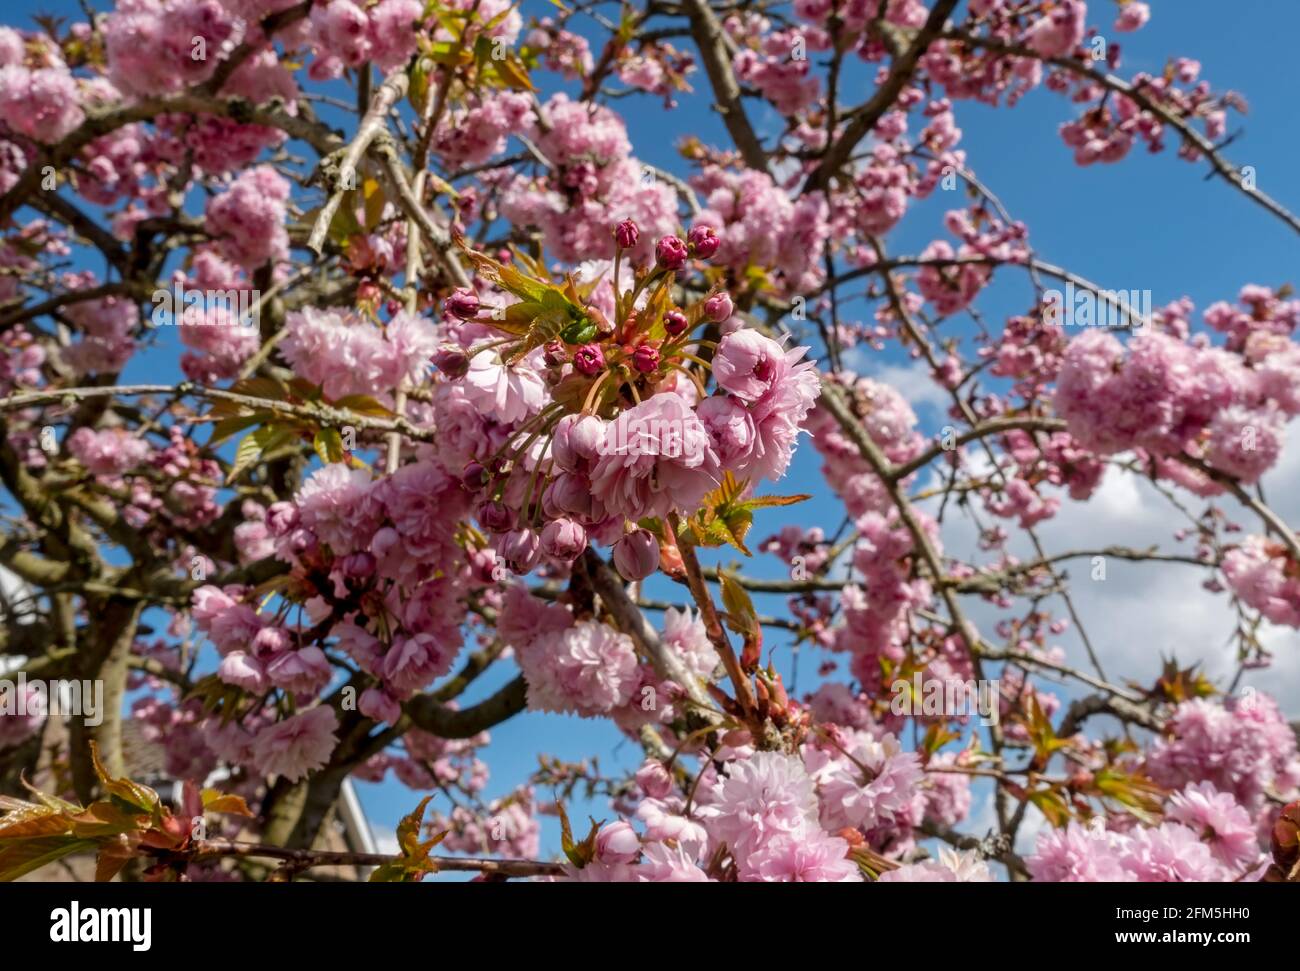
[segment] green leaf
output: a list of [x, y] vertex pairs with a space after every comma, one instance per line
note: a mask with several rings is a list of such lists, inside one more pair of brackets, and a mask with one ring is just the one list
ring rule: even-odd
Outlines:
[[342, 437], [338, 430], [330, 427], [323, 427], [316, 432], [313, 439], [313, 447], [324, 463], [328, 464], [342, 462], [345, 456]]
[[561, 823], [561, 834], [562, 848], [570, 861], [574, 866], [580, 869], [587, 865], [595, 856], [595, 842], [601, 824], [590, 818], [591, 828], [586, 838], [580, 843], [574, 841], [571, 827], [566, 811], [562, 802], [557, 800], [556, 804]]
[[124, 778], [114, 778], [110, 776], [100, 760], [98, 746], [93, 740], [90, 747], [93, 766], [104, 792], [110, 796], [119, 799], [128, 806], [142, 811], [156, 818], [161, 814], [162, 804], [159, 795], [149, 787]]
[[728, 571], [719, 571], [722, 601], [727, 613], [727, 625], [736, 633], [748, 638], [756, 635], [759, 630], [757, 616], [751, 599], [748, 593]]
[[272, 413], [267, 411], [259, 411], [244, 415], [234, 415], [223, 418], [214, 424], [208, 444], [214, 445], [241, 431], [256, 425], [270, 417]]
[[347, 410], [357, 414], [369, 417], [390, 418], [394, 417], [394, 413], [374, 398], [363, 394], [355, 394], [342, 397], [330, 403], [332, 407], [343, 410]]
[[65, 837], [48, 837], [17, 842], [0, 848], [0, 882], [11, 882], [41, 867], [75, 853], [92, 850], [97, 846], [94, 840]]
[[427, 875], [438, 872], [437, 863], [430, 858], [430, 851], [446, 837], [446, 832], [438, 834], [428, 840], [422, 841], [418, 837], [422, 828], [425, 810], [432, 796], [425, 796], [414, 811], [402, 818], [396, 833], [400, 852], [398, 856], [376, 868], [369, 878], [370, 882], [419, 882]]

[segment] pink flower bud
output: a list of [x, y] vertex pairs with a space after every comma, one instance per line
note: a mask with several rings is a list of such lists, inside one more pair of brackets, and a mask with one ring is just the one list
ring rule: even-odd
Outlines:
[[632, 357], [633, 366], [638, 371], [645, 374], [653, 373], [659, 367], [660, 357], [658, 349], [648, 344], [641, 344], [635, 350]]
[[489, 478], [485, 466], [475, 461], [468, 464], [463, 471], [461, 479], [462, 486], [471, 493], [477, 492], [487, 484]]
[[630, 824], [623, 820], [619, 820], [601, 828], [597, 834], [595, 846], [595, 859], [601, 863], [610, 864], [631, 863], [640, 853], [640, 839]]
[[627, 534], [614, 546], [613, 557], [616, 568], [625, 579], [632, 581], [643, 579], [653, 573], [657, 568], [659, 561], [659, 550], [658, 541], [653, 534], [643, 528], [639, 528]]
[[543, 358], [546, 363], [551, 366], [556, 366], [563, 363], [567, 360], [567, 356], [565, 346], [563, 342], [558, 340], [553, 340], [548, 342], [544, 345]]
[[565, 415], [555, 426], [550, 452], [559, 469], [570, 472], [586, 471], [589, 464], [597, 458], [600, 453], [605, 437], [604, 423], [597, 417], [590, 415]]
[[272, 535], [279, 536], [283, 535], [296, 526], [299, 519], [299, 512], [297, 507], [293, 502], [282, 501], [274, 503], [268, 508], [266, 520], [269, 529]]
[[559, 514], [588, 518], [592, 511], [592, 502], [591, 483], [585, 475], [564, 472], [557, 476], [545, 493], [542, 505], [549, 515], [552, 509]]
[[491, 500], [481, 504], [477, 511], [477, 517], [482, 527], [490, 532], [504, 532], [513, 526], [514, 517], [509, 508], [499, 501]]
[[664, 314], [663, 320], [665, 328], [668, 334], [672, 336], [677, 336], [685, 332], [689, 326], [688, 318], [680, 310], [670, 310]]
[[635, 779], [638, 786], [646, 797], [656, 799], [665, 799], [672, 791], [674, 786], [672, 777], [661, 761], [649, 759], [635, 772]]
[[615, 240], [620, 249], [629, 249], [635, 247], [639, 239], [639, 227], [630, 219], [619, 223], [614, 232]]
[[432, 360], [435, 367], [450, 379], [457, 379], [462, 377], [469, 371], [469, 358], [464, 352], [454, 349], [443, 349], [435, 353]]
[[705, 301], [703, 309], [706, 316], [712, 321], [721, 323], [732, 317], [734, 313], [734, 305], [728, 293], [724, 291], [712, 295]]
[[710, 259], [717, 251], [721, 242], [714, 229], [709, 226], [696, 226], [688, 233], [688, 242], [695, 257], [704, 260]]
[[589, 377], [594, 377], [605, 369], [605, 362], [601, 348], [594, 344], [585, 344], [575, 352], [573, 360], [574, 366], [580, 373]]
[[557, 559], [571, 561], [581, 554], [587, 546], [587, 536], [585, 528], [571, 519], [561, 518], [548, 523], [543, 529], [541, 535], [541, 546], [544, 553]]
[[374, 575], [376, 567], [376, 559], [372, 553], [365, 551], [358, 551], [343, 557], [342, 568], [344, 575], [350, 579], [366, 579]]
[[473, 290], [466, 288], [458, 288], [445, 300], [444, 307], [447, 312], [461, 319], [469, 319], [477, 315], [481, 306], [477, 295]]
[[525, 575], [537, 564], [541, 553], [540, 539], [537, 533], [530, 529], [524, 528], [508, 532], [501, 538], [498, 550], [508, 569], [518, 575]]
[[675, 236], [663, 236], [656, 245], [656, 260], [661, 267], [671, 271], [677, 271], [684, 267], [689, 254], [686, 244], [679, 238]]

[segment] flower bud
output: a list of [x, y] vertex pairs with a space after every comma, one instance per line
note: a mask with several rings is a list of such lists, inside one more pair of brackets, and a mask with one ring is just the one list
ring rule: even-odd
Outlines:
[[708, 260], [717, 252], [721, 241], [712, 227], [708, 226], [696, 226], [688, 233], [688, 242], [694, 256], [703, 260]]
[[720, 323], [732, 317], [734, 313], [734, 304], [729, 294], [724, 291], [712, 295], [706, 299], [703, 309], [706, 317], [712, 321]]
[[678, 310], [670, 310], [664, 314], [663, 320], [665, 328], [668, 334], [672, 336], [677, 336], [685, 332], [689, 326], [689, 322], [685, 314]]
[[482, 527], [490, 532], [504, 532], [510, 529], [514, 521], [514, 517], [509, 508], [499, 501], [491, 500], [480, 504], [477, 511], [477, 517]]
[[614, 232], [614, 236], [619, 249], [629, 249], [635, 247], [639, 239], [639, 229], [633, 220], [628, 219], [618, 224]]
[[268, 509], [266, 519], [267, 525], [272, 535], [279, 536], [284, 535], [297, 525], [299, 518], [299, 512], [297, 507], [293, 502], [281, 501], [272, 504]]
[[553, 340], [548, 342], [544, 346], [543, 355], [543, 359], [547, 365], [554, 367], [564, 363], [567, 359], [567, 355], [564, 343], [559, 340]]
[[442, 349], [435, 353], [432, 359], [433, 365], [450, 379], [457, 379], [462, 377], [469, 371], [469, 358], [464, 352], [457, 349]]
[[655, 536], [644, 528], [639, 528], [623, 536], [614, 547], [613, 552], [614, 563], [618, 571], [626, 580], [633, 581], [642, 579], [652, 574], [658, 566], [659, 558], [658, 542]]
[[551, 444], [551, 454], [558, 468], [564, 471], [573, 472], [585, 471], [589, 463], [597, 458], [602, 448], [605, 436], [604, 423], [597, 417], [590, 415], [566, 415], [559, 420], [555, 427]]
[[501, 538], [498, 550], [508, 569], [518, 575], [524, 575], [530, 572], [537, 563], [541, 553], [540, 540], [536, 531], [526, 528], [509, 531]]
[[649, 344], [641, 344], [635, 350], [632, 357], [632, 362], [635, 369], [644, 374], [650, 374], [658, 369], [660, 358], [659, 349]]
[[476, 493], [486, 485], [489, 480], [487, 469], [477, 461], [471, 461], [463, 471], [461, 479], [462, 486], [471, 493]]
[[605, 362], [601, 348], [594, 344], [585, 344], [574, 353], [573, 363], [576, 370], [585, 376], [594, 377], [605, 369]]
[[1283, 808], [1272, 829], [1271, 836], [1271, 847], [1275, 863], [1287, 873], [1294, 869], [1300, 861], [1300, 800], [1289, 804]]
[[445, 300], [444, 307], [446, 312], [461, 319], [470, 319], [478, 314], [480, 307], [479, 298], [473, 290], [468, 288], [458, 288]]
[[595, 846], [595, 860], [605, 864], [627, 864], [636, 859], [640, 852], [640, 839], [630, 824], [623, 820], [619, 820], [601, 828], [596, 837]]
[[677, 236], [663, 236], [656, 245], [656, 261], [663, 268], [672, 271], [677, 271], [684, 267], [689, 254], [686, 244]]
[[565, 561], [572, 561], [584, 551], [587, 545], [587, 536], [585, 528], [571, 519], [561, 518], [548, 522], [541, 532], [541, 549], [547, 555]]
[[672, 777], [661, 761], [654, 759], [647, 759], [635, 773], [635, 781], [642, 792], [646, 797], [654, 799], [664, 799], [672, 792], [674, 785]]
[[297, 528], [290, 536], [290, 549], [295, 556], [304, 557], [314, 554], [319, 549], [319, 543], [315, 533], [305, 528]]
[[374, 555], [366, 551], [356, 551], [344, 557], [342, 561], [342, 569], [345, 577], [356, 580], [362, 580], [373, 576], [377, 565]]
[[554, 479], [544, 495], [543, 506], [549, 516], [551, 508], [560, 514], [586, 519], [592, 513], [592, 497], [590, 481], [585, 475], [563, 472]]

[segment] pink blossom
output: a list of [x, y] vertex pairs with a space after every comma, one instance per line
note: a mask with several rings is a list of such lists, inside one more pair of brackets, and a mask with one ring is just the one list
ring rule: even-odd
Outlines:
[[91, 473], [97, 475], [119, 476], [137, 467], [148, 458], [152, 450], [147, 440], [133, 435], [121, 428], [110, 428], [97, 431], [87, 427], [80, 427], [68, 438], [67, 445], [69, 452]]
[[339, 725], [334, 710], [328, 706], [320, 705], [264, 728], [255, 735], [252, 741], [252, 757], [259, 771], [270, 776], [282, 776], [292, 783], [327, 764], [337, 742], [335, 733]]
[[288, 236], [285, 227], [285, 205], [290, 193], [290, 184], [270, 166], [264, 165], [247, 170], [234, 181], [226, 191], [210, 199], [206, 208], [206, 227], [216, 240], [223, 256], [248, 270], [255, 269], [268, 261], [284, 260], [288, 255]]
[[295, 497], [303, 527], [312, 530], [321, 541], [327, 544], [337, 553], [346, 553], [366, 545], [377, 523], [377, 510], [369, 474], [365, 469], [353, 469], [342, 463], [332, 463], [319, 469], [309, 477]]
[[582, 621], [570, 628], [542, 634], [519, 646], [518, 659], [528, 684], [528, 705], [535, 710], [562, 712], [572, 711], [587, 717], [608, 713], [627, 703], [637, 682], [637, 658], [631, 639], [596, 621]]
[[623, 413], [606, 427], [606, 446], [591, 475], [593, 493], [609, 511], [636, 521], [647, 516], [663, 516], [672, 510], [693, 511], [703, 496], [721, 480], [720, 465], [704, 425], [681, 397], [674, 393], [659, 393]]

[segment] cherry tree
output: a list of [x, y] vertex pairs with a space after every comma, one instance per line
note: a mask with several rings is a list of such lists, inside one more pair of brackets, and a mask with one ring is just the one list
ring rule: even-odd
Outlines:
[[[1070, 582], [1119, 560], [1194, 572], [1237, 619], [1238, 672], [1268, 664], [1261, 627], [1300, 628], [1300, 541], [1259, 489], [1300, 409], [1300, 300], [1253, 282], [1199, 312], [1186, 298], [1155, 309], [1038, 256], [1030, 233], [967, 161], [959, 118], [971, 103], [1011, 110], [1025, 97], [1064, 99], [1063, 165], [1115, 164], [1138, 148], [1204, 169], [1227, 194], [1300, 232], [1300, 221], [1223, 152], [1231, 113], [1245, 105], [1179, 56], [1157, 73], [1125, 71], [1119, 37], [1147, 25], [1147, 3], [1104, 0], [585, 0], [533, 9], [495, 0], [121, 0], [114, 8], [0, 28], [0, 417], [6, 677], [0, 733], [0, 874], [15, 878], [67, 854], [95, 852], [100, 878], [128, 871], [151, 879], [288, 878], [346, 861], [397, 881], [460, 869], [488, 878], [639, 881], [1300, 880], [1297, 739], [1272, 697], [1172, 660], [1153, 684], [1105, 670]], [[624, 770], [539, 755], [537, 771], [488, 798], [490, 732], [526, 710], [611, 722], [640, 756]], [[1038, 530], [1070, 504], [1088, 504], [1108, 477], [1131, 477], [1185, 515], [1186, 527], [1162, 548], [1049, 549]], [[320, 834], [349, 776], [410, 787], [396, 855], [321, 850]], [[925, 429], [901, 391], [848, 365], [892, 352], [910, 357], [943, 403], [944, 425]], [[123, 739], [128, 721], [159, 747], [184, 794], [174, 804], [131, 777]], [[59, 683], [102, 687], [101, 717], [59, 710]], [[680, 149], [673, 172], [640, 159], [628, 125]], [[816, 495], [782, 488], [797, 449], [821, 466]], [[995, 278], [1017, 288], [1017, 314], [982, 310]], [[820, 663], [813, 691], [786, 682], [798, 649]], [[974, 559], [944, 549], [955, 520], [980, 538]], [[560, 817], [563, 857], [542, 852], [540, 818]], [[588, 830], [566, 808], [581, 796], [608, 809]], [[679, 120], [693, 106], [717, 115], [716, 139]], [[920, 226], [934, 241], [908, 254], [895, 229]], [[947, 200], [940, 226], [915, 209], [935, 196]]]

